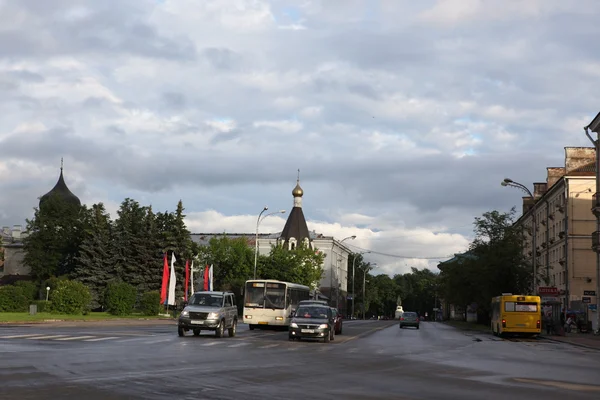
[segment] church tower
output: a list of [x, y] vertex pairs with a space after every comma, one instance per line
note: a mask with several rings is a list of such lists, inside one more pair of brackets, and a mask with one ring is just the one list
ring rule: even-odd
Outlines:
[[74, 205], [80, 206], [81, 202], [79, 198], [69, 190], [64, 180], [63, 173], [63, 161], [61, 157], [61, 165], [59, 178], [55, 186], [47, 193], [40, 198], [39, 205], [40, 209], [42, 207], [43, 203], [47, 201], [50, 197], [54, 195], [58, 196], [67, 203]]
[[310, 247], [312, 247], [310, 239], [310, 235], [302, 208], [302, 197], [304, 193], [299, 183], [299, 169], [296, 187], [291, 191], [294, 198], [294, 204], [291, 212], [289, 215], [283, 230], [278, 241], [290, 250], [296, 248], [299, 244], [304, 243]]

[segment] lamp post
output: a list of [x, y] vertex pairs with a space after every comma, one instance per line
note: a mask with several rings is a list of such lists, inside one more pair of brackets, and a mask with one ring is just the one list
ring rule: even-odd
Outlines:
[[266, 217], [280, 213], [282, 214], [286, 212], [285, 210], [281, 210], [262, 216], [263, 213], [268, 210], [268, 206], [265, 206], [261, 212], [260, 212], [258, 217], [257, 220], [256, 230], [255, 243], [255, 247], [254, 268], [254, 278], [252, 279], [256, 279], [257, 262], [258, 252], [258, 238], [259, 226], [260, 224]]
[[369, 281], [366, 281], [366, 273], [371, 269], [371, 265], [375, 266], [377, 265], [376, 263], [370, 264], [372, 263], [368, 263], [368, 265], [364, 268], [363, 273], [363, 299], [362, 303], [363, 313], [363, 320], [365, 320], [365, 315], [366, 309], [365, 305], [366, 301], [366, 283]]
[[533, 199], [532, 214], [532, 256], [533, 278], [533, 294], [536, 295], [537, 293], [537, 255], [536, 242], [537, 232], [536, 209], [536, 204], [535, 199], [533, 195], [529, 189], [524, 185], [514, 181], [506, 177], [501, 183], [502, 186], [507, 186], [517, 188], [523, 190], [529, 196]]
[[46, 303], [48, 300], [49, 296], [49, 292], [51, 288], [48, 285], [46, 288]]
[[371, 252], [369, 251], [364, 251], [366, 252], [355, 253], [353, 258], [352, 271], [352, 312], [351, 316], [354, 317], [354, 313], [355, 309], [354, 307], [355, 289], [355, 260], [356, 262], [357, 255], [361, 255], [366, 254]]

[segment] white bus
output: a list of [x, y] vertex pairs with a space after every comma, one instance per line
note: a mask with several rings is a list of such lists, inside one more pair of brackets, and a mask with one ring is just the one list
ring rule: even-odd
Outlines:
[[299, 301], [309, 299], [310, 292], [310, 288], [307, 286], [275, 280], [248, 280], [245, 284], [243, 316], [243, 322], [248, 324], [250, 331], [259, 326], [289, 327], [292, 312], [296, 310]]

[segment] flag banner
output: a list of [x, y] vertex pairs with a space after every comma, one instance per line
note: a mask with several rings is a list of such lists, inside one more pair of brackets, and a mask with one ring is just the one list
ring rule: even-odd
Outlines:
[[190, 294], [193, 295], [194, 293], [194, 261], [192, 260], [190, 271], [190, 278], [191, 288]]
[[169, 290], [167, 302], [168, 305], [175, 305], [175, 298], [176, 278], [174, 264], [176, 261], [176, 259], [173, 251], [171, 261], [170, 277], [169, 282]]
[[167, 296], [167, 291], [169, 276], [169, 270], [167, 258], [167, 253], [164, 253], [163, 260], [163, 274], [162, 278], [161, 295], [161, 304], [166, 304]]
[[203, 279], [204, 277], [204, 283], [203, 290], [205, 291], [209, 290], [209, 267], [207, 264], [204, 271]]
[[189, 260], [186, 260], [185, 269], [185, 280], [184, 285], [185, 283], [184, 292], [184, 301], [188, 301], [188, 291], [190, 274], [189, 267]]
[[214, 288], [213, 283], [213, 265], [211, 264], [209, 272], [209, 291], [213, 291]]

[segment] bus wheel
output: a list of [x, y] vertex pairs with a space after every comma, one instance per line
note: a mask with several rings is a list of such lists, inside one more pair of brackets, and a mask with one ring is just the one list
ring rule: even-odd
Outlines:
[[255, 329], [255, 325], [251, 324], [249, 324], [249, 330], [254, 330]]

